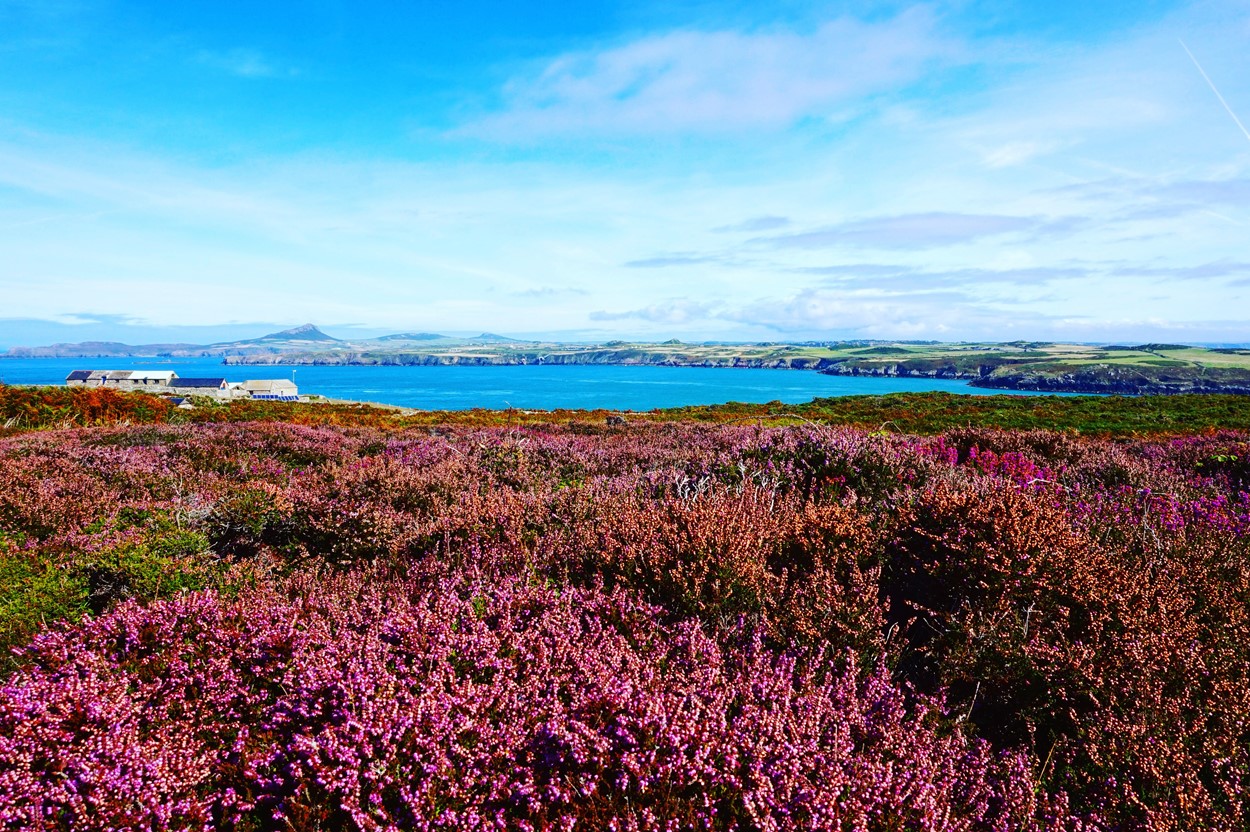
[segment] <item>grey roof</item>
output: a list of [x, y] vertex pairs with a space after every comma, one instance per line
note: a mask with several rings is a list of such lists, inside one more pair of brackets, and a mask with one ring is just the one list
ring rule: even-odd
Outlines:
[[260, 392], [282, 391], [286, 390], [293, 391], [297, 389], [296, 384], [290, 380], [286, 379], [260, 379], [258, 380], [246, 380], [243, 384], [243, 389], [249, 392]]
[[225, 378], [177, 378], [170, 382], [170, 386], [176, 388], [219, 388], [226, 384]]
[[89, 379], [94, 380], [117, 381], [154, 381], [166, 383], [178, 376], [172, 371], [136, 370], [95, 370], [90, 372]]
[[177, 374], [172, 371], [144, 370], [134, 370], [128, 372], [127, 376], [131, 381], [146, 380], [162, 381], [167, 383], [171, 380], [177, 378]]
[[71, 373], [67, 380], [86, 381], [155, 381], [165, 383], [178, 376], [172, 371], [138, 370], [110, 370], [76, 370]]

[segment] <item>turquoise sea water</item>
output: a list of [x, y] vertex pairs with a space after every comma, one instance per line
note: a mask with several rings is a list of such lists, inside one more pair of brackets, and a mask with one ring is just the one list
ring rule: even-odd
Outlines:
[[686, 368], [637, 366], [496, 366], [485, 367], [263, 366], [225, 366], [217, 358], [158, 359], [0, 359], [0, 381], [11, 384], [61, 384], [74, 369], [126, 369], [143, 368], [171, 370], [184, 377], [224, 377], [231, 381], [294, 377], [302, 394], [317, 394], [331, 398], [376, 402], [422, 409], [516, 408], [527, 409], [554, 409], [558, 408], [635, 410], [731, 402], [805, 402], [817, 397], [931, 391], [984, 395], [995, 392], [973, 388], [961, 381], [840, 377], [798, 370]]

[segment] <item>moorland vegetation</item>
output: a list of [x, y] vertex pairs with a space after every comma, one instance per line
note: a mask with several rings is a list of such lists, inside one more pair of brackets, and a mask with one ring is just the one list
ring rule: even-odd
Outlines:
[[0, 388], [0, 638], [9, 649], [0, 686], [0, 825], [9, 829], [630, 829], [787, 830], [1246, 829], [1250, 819], [1250, 405], [1235, 396], [1124, 400], [894, 396], [630, 415], [609, 425], [604, 414], [492, 412], [408, 414], [357, 407], [234, 403], [184, 412], [138, 393]]

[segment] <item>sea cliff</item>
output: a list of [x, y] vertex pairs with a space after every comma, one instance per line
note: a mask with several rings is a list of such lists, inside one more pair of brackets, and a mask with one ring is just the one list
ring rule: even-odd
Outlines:
[[1106, 363], [1075, 366], [1057, 362], [1011, 357], [976, 355], [937, 359], [927, 357], [885, 361], [879, 356], [857, 358], [769, 355], [708, 354], [705, 350], [687, 355], [677, 351], [631, 347], [561, 351], [393, 352], [286, 353], [279, 355], [225, 356], [223, 363], [234, 365], [427, 366], [603, 365], [810, 370], [832, 375], [891, 378], [928, 378], [967, 381], [977, 388], [1045, 392], [1134, 395], [1197, 393], [1250, 394], [1250, 370], [1237, 367], [1212, 367], [1183, 364], [1164, 366]]
[[239, 365], [402, 366], [512, 366], [535, 365], [601, 365], [818, 370], [825, 370], [837, 364], [835, 359], [800, 356], [776, 357], [682, 355], [671, 352], [636, 349], [592, 349], [569, 352], [513, 351], [487, 354], [421, 353], [394, 352], [384, 353], [352, 352], [233, 356], [225, 357], [223, 364]]

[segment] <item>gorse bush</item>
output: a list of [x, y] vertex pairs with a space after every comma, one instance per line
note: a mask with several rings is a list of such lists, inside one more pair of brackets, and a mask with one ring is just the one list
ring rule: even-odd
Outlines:
[[167, 421], [176, 408], [166, 399], [142, 393], [125, 393], [105, 388], [70, 388], [66, 387], [20, 388], [0, 384], [0, 429], [25, 429], [66, 425], [91, 426], [121, 423], [159, 423]]
[[0, 439], [0, 639], [14, 648], [0, 695], [0, 822], [13, 829], [847, 829], [1246, 829], [1250, 819], [1250, 514], [1244, 433], [1117, 440], [1041, 431], [1005, 432], [967, 426], [927, 439], [875, 430], [658, 422], [590, 429], [585, 424], [387, 429], [252, 422], [48, 430]]

